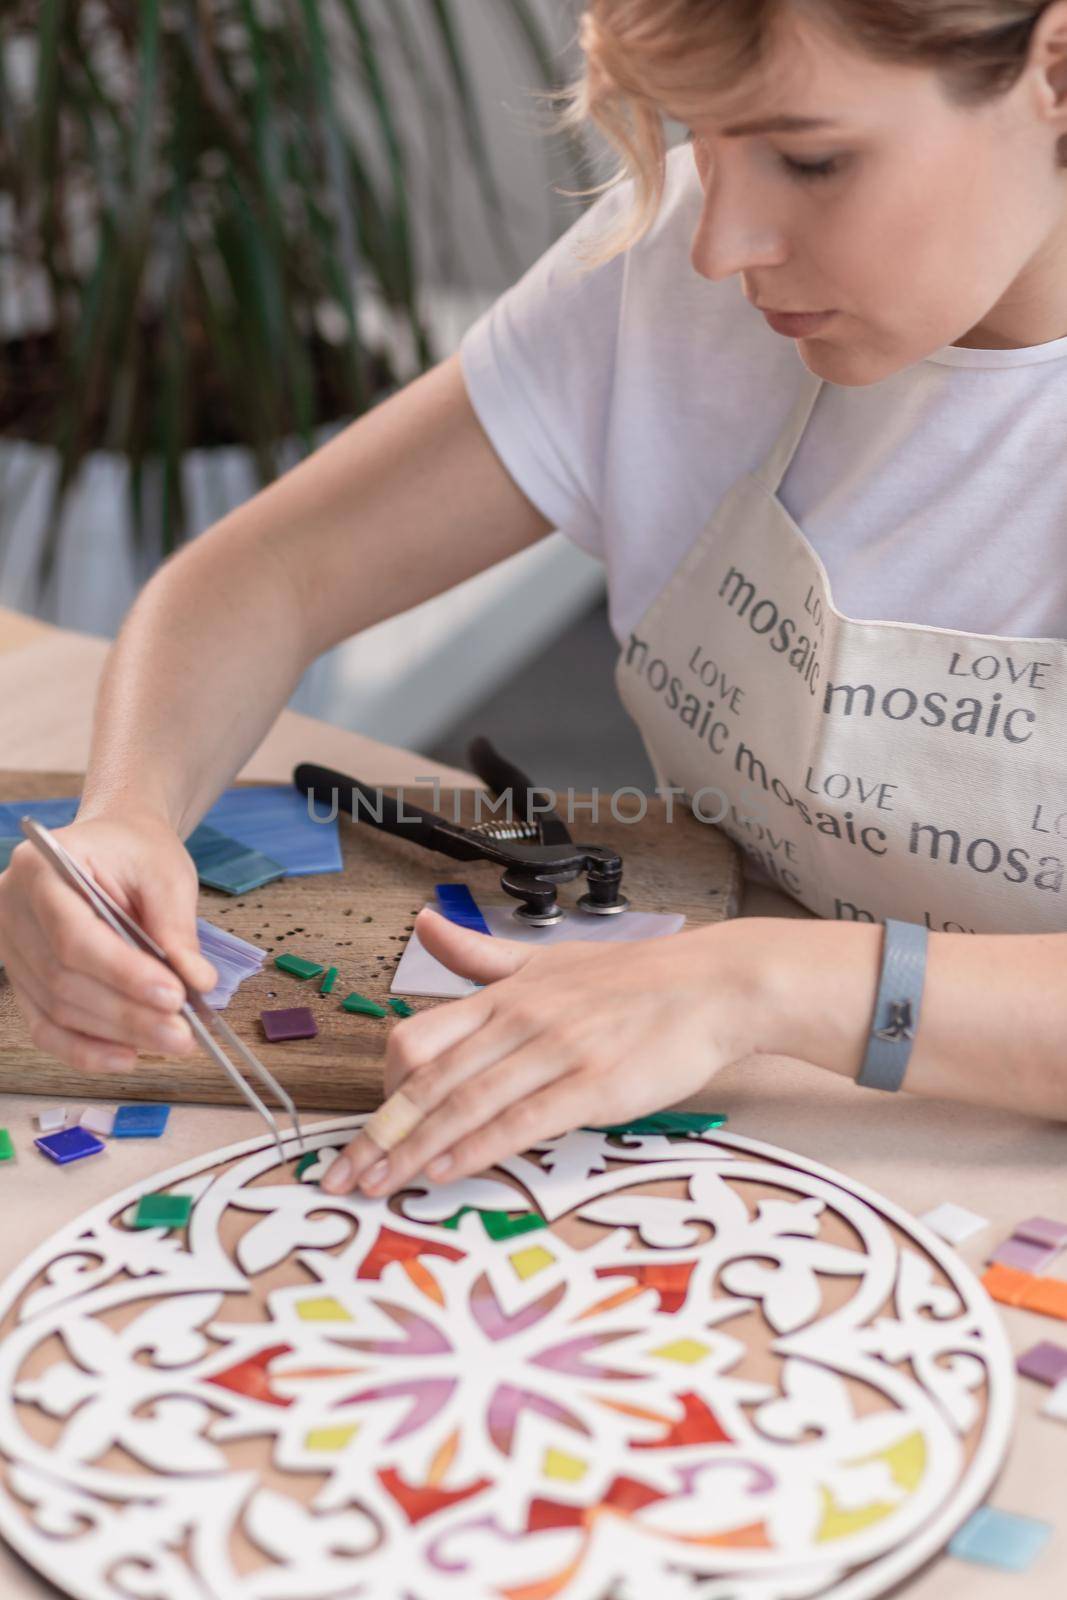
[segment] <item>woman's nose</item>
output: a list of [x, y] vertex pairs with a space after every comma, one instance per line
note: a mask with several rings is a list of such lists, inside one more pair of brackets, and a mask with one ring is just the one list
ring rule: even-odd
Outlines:
[[787, 258], [787, 249], [780, 229], [758, 211], [752, 196], [719, 187], [705, 193], [705, 203], [692, 244], [691, 263], [697, 273], [712, 281], [720, 281], [747, 270], [783, 265]]

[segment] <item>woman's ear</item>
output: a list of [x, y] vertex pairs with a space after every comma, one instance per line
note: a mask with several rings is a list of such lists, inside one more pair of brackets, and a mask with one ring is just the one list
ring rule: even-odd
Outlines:
[[1031, 46], [1031, 65], [1036, 71], [1036, 84], [1041, 114], [1054, 128], [1060, 137], [1059, 152], [1062, 162], [1067, 151], [1067, 0], [1054, 0], [1042, 14], [1036, 26]]

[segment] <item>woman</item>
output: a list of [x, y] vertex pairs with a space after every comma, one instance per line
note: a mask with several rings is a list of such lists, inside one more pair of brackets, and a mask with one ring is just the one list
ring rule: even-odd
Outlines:
[[[362, 1133], [326, 1180], [330, 1190], [391, 1193], [417, 1173], [451, 1180], [579, 1124], [618, 1122], [679, 1101], [750, 1052], [788, 1053], [845, 1076], [911, 1091], [1067, 1118], [1063, 1028], [1067, 565], [1062, 556], [1067, 319], [1067, 0], [922, 0], [593, 0], [583, 26], [587, 70], [570, 115], [595, 117], [618, 142], [630, 173], [470, 333], [461, 351], [201, 537], [153, 577], [126, 620], [101, 689], [83, 805], [63, 840], [144, 922], [194, 986], [212, 982], [194, 939], [195, 875], [180, 842], [258, 744], [309, 662], [342, 639], [475, 573], [559, 527], [607, 561], [621, 686], [664, 787], [717, 798], [717, 815], [822, 921], [749, 919], [622, 947], [575, 944], [544, 950], [472, 934], [423, 911], [416, 927], [429, 950], [486, 987], [400, 1024], [390, 1036], [384, 1076], [418, 1122], [391, 1150]], [[191, 1050], [175, 987], [156, 963], [119, 945], [23, 845], [0, 883], [0, 946], [35, 1044], [80, 1067], [128, 1070], [137, 1049]], [[689, 124], [691, 146], [663, 155], [662, 114]], [[921, 944], [892, 947], [876, 916]]]

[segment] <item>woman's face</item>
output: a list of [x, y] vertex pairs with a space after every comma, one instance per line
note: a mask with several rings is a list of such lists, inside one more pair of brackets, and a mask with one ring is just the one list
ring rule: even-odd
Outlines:
[[[951, 343], [998, 347], [1031, 345], [1067, 335], [1067, 172], [1056, 164], [1056, 146], [1067, 126], [1056, 92], [1059, 49], [1067, 56], [1067, 0], [1058, 0], [1040, 21], [1028, 71], [1008, 94], [974, 107], [954, 105], [932, 68], [880, 63], [851, 47], [812, 16], [790, 6], [781, 22], [765, 67], [738, 95], [716, 101], [714, 116], [686, 116], [706, 201], [691, 252], [695, 271], [716, 282], [739, 272], [747, 299], [773, 312], [833, 314], [818, 328], [785, 327], [810, 370], [839, 385], [862, 386], [879, 381]], [[782, 117], [816, 119], [824, 126], [802, 130], [775, 123], [764, 132], [732, 133], [732, 128]]]

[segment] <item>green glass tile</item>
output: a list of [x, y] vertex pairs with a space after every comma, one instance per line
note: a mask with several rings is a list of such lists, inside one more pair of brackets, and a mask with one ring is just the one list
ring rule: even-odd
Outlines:
[[324, 995], [330, 994], [334, 987], [338, 974], [338, 968], [331, 966], [327, 971], [323, 978], [319, 988], [319, 992]]
[[402, 1017], [407, 1017], [414, 1014], [414, 1010], [404, 999], [390, 998], [388, 1004], [396, 1014]]
[[[493, 1240], [502, 1240], [547, 1227], [547, 1221], [538, 1214], [529, 1212], [513, 1215], [503, 1211], [478, 1209], [478, 1213], [482, 1220], [486, 1232]], [[465, 1204], [450, 1218], [439, 1225], [455, 1230], [464, 1214], [476, 1209]]]
[[681, 1135], [706, 1132], [723, 1125], [728, 1119], [725, 1114], [675, 1113], [660, 1113], [637, 1119], [631, 1122], [617, 1125], [587, 1127], [582, 1131], [593, 1131], [617, 1136], [625, 1134], [636, 1135]]
[[296, 1163], [295, 1174], [298, 1179], [312, 1166], [318, 1164], [320, 1157], [319, 1151], [308, 1152]]
[[13, 1160], [15, 1155], [15, 1148], [9, 1131], [5, 1128], [0, 1128], [0, 1162], [5, 1162]]
[[547, 1227], [547, 1221], [537, 1213], [526, 1213], [513, 1216], [505, 1212], [488, 1210], [480, 1212], [486, 1232], [493, 1240], [509, 1239], [515, 1236]]
[[302, 980], [308, 979], [323, 972], [322, 965], [291, 954], [286, 954], [275, 957], [274, 966]]
[[153, 1194], [140, 1198], [133, 1221], [133, 1227], [140, 1229], [155, 1227], [170, 1229], [185, 1227], [193, 1209], [193, 1200], [189, 1195]]
[[465, 1204], [456, 1212], [454, 1216], [441, 1222], [440, 1226], [451, 1229], [456, 1230], [462, 1217], [467, 1213], [475, 1209]]
[[388, 1014], [383, 1007], [357, 992], [351, 992], [342, 1002], [342, 1008], [348, 1012], [364, 1014], [379, 1017], [384, 1017]]

